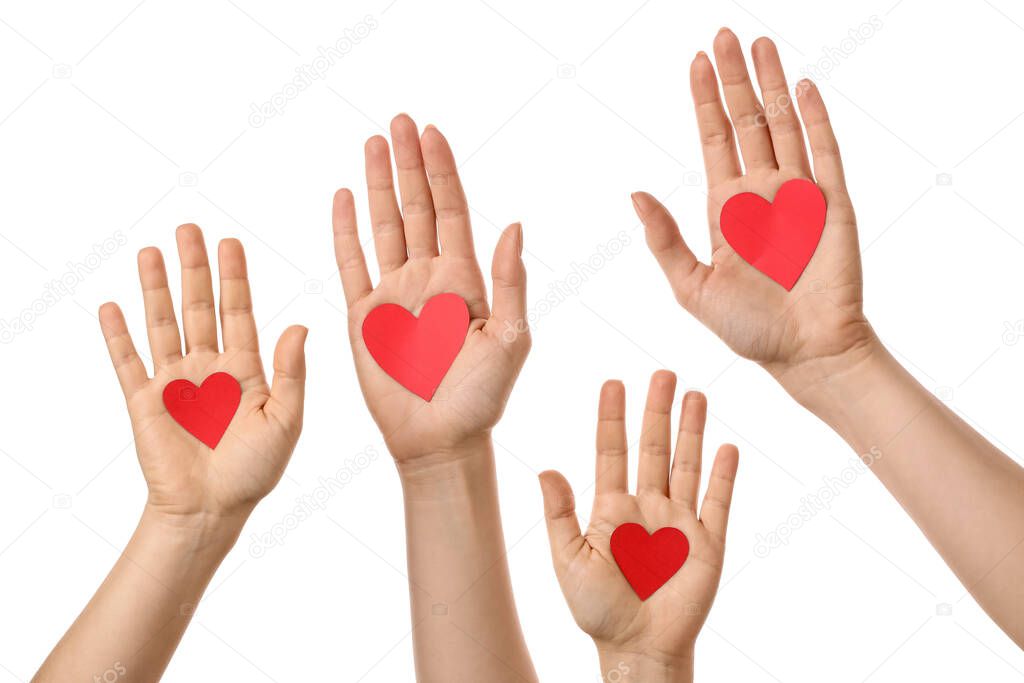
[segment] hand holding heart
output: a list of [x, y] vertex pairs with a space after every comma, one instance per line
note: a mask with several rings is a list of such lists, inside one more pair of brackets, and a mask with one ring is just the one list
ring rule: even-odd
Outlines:
[[[475, 254], [468, 207], [448, 143], [437, 129], [429, 126], [419, 138], [413, 121], [403, 114], [391, 126], [403, 210], [395, 197], [387, 140], [377, 136], [366, 144], [366, 170], [375, 245], [380, 272], [380, 282], [372, 286], [357, 230], [353, 194], [344, 188], [335, 195], [333, 218], [335, 249], [347, 304], [350, 339], [358, 377], [366, 402], [394, 457], [405, 464], [425, 455], [443, 459], [469, 441], [487, 434], [499, 418], [531, 344], [525, 324], [525, 270], [521, 261], [522, 233], [518, 223], [505, 229], [498, 240], [492, 265], [493, 305], [488, 305], [486, 288]], [[388, 335], [400, 328], [409, 345], [399, 349]], [[422, 342], [437, 343], [425, 356]], [[450, 337], [454, 328], [461, 338]]]
[[670, 666], [691, 649], [710, 608], [721, 575], [727, 519], [739, 456], [734, 446], [721, 446], [716, 457], [698, 518], [697, 510], [702, 440], [707, 408], [703, 395], [692, 391], [684, 398], [674, 456], [671, 460], [671, 411], [676, 382], [674, 374], [662, 370], [652, 377], [641, 432], [636, 495], [628, 494], [627, 449], [624, 388], [620, 382], [607, 382], [601, 392], [598, 423], [595, 498], [588, 529], [582, 534], [576, 518], [572, 491], [567, 481], [558, 472], [545, 472], [540, 476], [555, 572], [576, 622], [594, 639], [601, 653], [642, 653], [659, 665]]
[[383, 304], [371, 310], [362, 323], [362, 339], [372, 357], [385, 372], [401, 385], [425, 401], [431, 401], [441, 382], [460, 352], [468, 333], [469, 313], [465, 301], [456, 294], [442, 293], [427, 299], [418, 317], [396, 304]]
[[274, 353], [274, 388], [268, 387], [260, 358], [256, 326], [253, 319], [244, 252], [238, 240], [223, 240], [219, 249], [222, 350], [218, 348], [217, 321], [210, 269], [201, 231], [191, 224], [177, 230], [177, 241], [182, 267], [184, 354], [161, 252], [152, 247], [139, 252], [139, 274], [144, 295], [151, 354], [156, 366], [151, 378], [135, 349], [121, 310], [113, 303], [103, 304], [98, 317], [129, 408], [138, 456], [149, 488], [148, 507], [178, 523], [192, 526], [228, 518], [240, 522], [281, 477], [301, 430], [305, 368], [303, 346], [307, 330], [297, 325], [284, 331]]
[[[725, 91], [731, 123], [722, 104], [714, 68], [707, 56], [700, 52], [691, 66], [691, 89], [696, 103], [709, 191], [708, 208], [711, 248], [710, 266], [700, 262], [686, 245], [672, 216], [653, 196], [640, 192], [632, 195], [637, 212], [645, 226], [648, 245], [666, 274], [679, 303], [725, 341], [737, 354], [761, 363], [797, 397], [809, 384], [858, 360], [860, 352], [873, 347], [876, 339], [862, 311], [861, 267], [854, 212], [845, 185], [841, 160], [820, 93], [808, 80], [798, 84], [795, 98], [788, 94], [778, 54], [770, 40], [760, 38], [751, 49], [762, 91], [771, 93], [763, 108], [750, 83], [742, 52], [735, 35], [724, 29], [715, 40], [715, 57], [724, 80], [738, 83]], [[814, 192], [801, 189], [797, 179], [816, 182], [827, 204], [820, 241], [814, 240], [815, 226], [804, 219], [818, 210]], [[753, 213], [775, 201], [763, 217], [776, 220], [774, 234], [767, 223], [742, 225]], [[805, 133], [814, 157], [813, 174], [804, 143]], [[778, 239], [788, 240], [789, 245], [780, 251]]]

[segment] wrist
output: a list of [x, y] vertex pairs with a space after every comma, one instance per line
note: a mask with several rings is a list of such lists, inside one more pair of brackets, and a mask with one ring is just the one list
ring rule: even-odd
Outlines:
[[[822, 373], [814, 383], [805, 386], [798, 393], [786, 388], [798, 402], [832, 428], [855, 448], [879, 447], [895, 435], [910, 418], [920, 412], [927, 402], [929, 394], [906, 389], [916, 384], [899, 363], [881, 343], [877, 341], [826, 373]], [[880, 424], [889, 422], [894, 425], [884, 426]]]
[[208, 513], [180, 514], [169, 513], [147, 504], [144, 510], [133, 539], [157, 540], [174, 553], [182, 554], [196, 560], [214, 560], [218, 563], [231, 549], [239, 537], [249, 514], [249, 510], [231, 514]]
[[412, 458], [396, 460], [396, 464], [404, 490], [407, 495], [434, 497], [440, 495], [445, 497], [458, 496], [470, 493], [481, 480], [494, 475], [493, 448], [490, 432], [486, 431], [453, 446], [424, 453]]
[[694, 651], [692, 643], [669, 656], [645, 652], [635, 652], [612, 646], [603, 646], [599, 644], [598, 649], [601, 668], [601, 681], [611, 683], [689, 683], [693, 681]]
[[866, 370], [876, 365], [877, 361], [889, 353], [873, 333], [839, 353], [783, 365], [769, 365], [764, 367], [796, 401], [813, 412], [832, 402], [838, 393], [851, 390], [861, 383]]

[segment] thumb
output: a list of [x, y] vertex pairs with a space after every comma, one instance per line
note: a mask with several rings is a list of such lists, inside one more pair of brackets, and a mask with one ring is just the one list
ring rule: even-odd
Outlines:
[[538, 475], [544, 502], [544, 510], [552, 557], [557, 573], [579, 552], [583, 544], [579, 523], [575, 513], [575, 503], [573, 493], [570, 485], [562, 474], [556, 471], [548, 470]]
[[528, 338], [528, 329], [526, 321], [526, 271], [521, 257], [523, 244], [522, 225], [515, 222], [504, 230], [495, 249], [492, 265], [493, 297], [492, 318], [498, 324], [500, 337], [505, 342], [510, 344], [521, 338]]
[[710, 271], [706, 265], [698, 261], [683, 239], [675, 220], [668, 211], [657, 199], [645, 192], [636, 192], [631, 195], [636, 213], [644, 225], [647, 245], [668, 279], [678, 302], [691, 313], [695, 312], [696, 296]]
[[275, 348], [273, 363], [274, 374], [272, 379], [271, 396], [265, 407], [265, 411], [281, 424], [297, 431], [301, 429], [303, 411], [306, 370], [305, 363], [304, 345], [309, 329], [300, 325], [292, 325], [283, 332]]

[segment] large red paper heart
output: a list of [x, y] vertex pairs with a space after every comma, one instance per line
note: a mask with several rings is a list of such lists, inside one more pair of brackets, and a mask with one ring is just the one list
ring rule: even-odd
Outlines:
[[612, 555], [626, 579], [641, 600], [645, 600], [669, 580], [683, 565], [689, 555], [689, 541], [683, 532], [676, 528], [664, 527], [650, 535], [642, 525], [634, 523], [626, 523], [617, 527], [612, 534], [610, 541]]
[[401, 306], [394, 304], [384, 304], [371, 310], [364, 320], [362, 326], [363, 339], [371, 355], [385, 372], [407, 389], [429, 402], [465, 342], [470, 319], [466, 302], [456, 294], [444, 293], [430, 298], [423, 307], [418, 318]]
[[167, 384], [163, 392], [163, 402], [171, 417], [190, 433], [213, 450], [222, 438], [238, 408], [241, 397], [241, 388], [237, 380], [226, 372], [217, 372], [207, 377], [198, 387], [189, 380], [183, 379], [174, 380]]
[[813, 255], [822, 235], [826, 212], [825, 199], [815, 183], [804, 179], [793, 179], [782, 184], [771, 203], [755, 193], [741, 193], [729, 198], [723, 206], [720, 217], [720, 226], [723, 237], [744, 260], [788, 290], [792, 290]]

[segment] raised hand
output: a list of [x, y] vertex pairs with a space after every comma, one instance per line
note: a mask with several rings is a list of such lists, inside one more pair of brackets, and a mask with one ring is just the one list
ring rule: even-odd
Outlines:
[[[577, 624], [596, 641], [604, 674], [627, 666], [631, 675], [623, 680], [690, 680], [695, 642], [716, 593], [722, 569], [727, 523], [739, 453], [733, 445], [723, 445], [718, 451], [698, 517], [697, 506], [701, 474], [702, 444], [707, 407], [704, 395], [689, 391], [683, 400], [674, 457], [671, 457], [671, 410], [676, 383], [675, 374], [661, 370], [652, 376], [642, 423], [636, 494], [628, 493], [625, 393], [622, 383], [610, 380], [602, 388], [598, 413], [595, 499], [588, 527], [582, 535], [576, 516], [571, 487], [559, 472], [542, 472], [541, 481], [552, 556], [558, 580]], [[651, 533], [665, 526], [681, 530], [690, 542], [690, 554], [680, 570], [644, 602], [638, 599], [611, 555], [610, 539], [615, 528], [627, 522], [640, 523]]]
[[[737, 37], [724, 28], [715, 39], [714, 52], [727, 108], [719, 98], [719, 81], [707, 56], [699, 52], [691, 66], [691, 82], [709, 188], [708, 214], [713, 252], [710, 266], [699, 262], [685, 244], [671, 215], [645, 192], [632, 195], [638, 213], [645, 224], [648, 244], [667, 276], [679, 302], [738, 353], [763, 365], [794, 398], [832, 427], [861, 456], [919, 526], [974, 597], [1018, 645], [1024, 648], [1024, 594], [1019, 577], [1024, 573], [1024, 469], [982, 437], [908, 373], [878, 340], [863, 314], [861, 270], [855, 220], [836, 140], [818, 89], [805, 79], [796, 86], [797, 117], [774, 43], [764, 37], [757, 40], [751, 49], [762, 99], [754, 93]], [[794, 178], [813, 179], [822, 191], [828, 207], [821, 242], [795, 287], [788, 292], [741, 259], [722, 238], [718, 221], [723, 203], [737, 193], [749, 191], [771, 200], [784, 181]]]
[[[404, 494], [414, 652], [419, 680], [536, 681], [514, 604], [499, 511], [495, 460], [490, 431], [499, 419], [531, 344], [525, 321], [526, 288], [521, 225], [512, 223], [501, 235], [492, 260], [493, 304], [488, 306], [486, 288], [475, 256], [468, 206], [449, 144], [437, 129], [429, 125], [420, 137], [413, 119], [401, 114], [390, 124], [402, 210], [396, 198], [387, 140], [377, 135], [366, 142], [366, 173], [373, 234], [381, 280], [373, 287], [358, 236], [352, 192], [344, 189], [335, 194], [333, 217], [335, 250], [348, 308], [349, 333], [358, 376], [368, 406], [398, 466]], [[405, 388], [378, 366], [362, 339], [362, 324], [368, 313], [384, 303], [397, 304], [417, 315], [429, 298], [451, 292], [465, 299], [472, 320], [463, 346], [429, 403]], [[444, 618], [437, 618], [437, 605], [444, 605]]]
[[[372, 231], [380, 273], [378, 285], [372, 285], [358, 236], [352, 192], [344, 188], [335, 195], [333, 216], [335, 249], [348, 309], [349, 332], [359, 380], [368, 405], [393, 455], [401, 464], [427, 454], [442, 460], [471, 441], [486, 437], [499, 418], [530, 347], [529, 332], [521, 322], [525, 315], [525, 270], [521, 261], [522, 231], [519, 223], [506, 227], [495, 250], [492, 269], [493, 306], [489, 306], [484, 281], [475, 254], [468, 206], [449, 144], [436, 127], [428, 126], [420, 137], [413, 119], [401, 114], [391, 124], [401, 208], [396, 197], [387, 140], [377, 135], [365, 143], [366, 175]], [[428, 298], [446, 291], [460, 295], [468, 305], [472, 323], [464, 346], [429, 404], [400, 385], [380, 368], [368, 352], [361, 333], [362, 321], [371, 310], [384, 303], [396, 303], [417, 314]]]
[[[708, 185], [708, 214], [712, 251], [710, 265], [700, 262], [686, 245], [673, 218], [659, 202], [646, 192], [633, 193], [635, 207], [646, 228], [647, 242], [669, 280], [679, 303], [720, 337], [739, 355], [759, 362], [797, 396], [827, 374], [841, 370], [875, 347], [875, 337], [863, 313], [861, 269], [854, 210], [847, 192], [837, 144], [819, 90], [807, 79], [796, 85], [796, 103], [790, 94], [776, 47], [770, 39], [760, 38], [752, 46], [752, 56], [762, 97], [755, 95], [739, 41], [731, 31], [723, 29], [714, 40], [714, 52], [728, 113], [722, 103], [714, 67], [706, 54], [699, 52], [691, 65], [690, 77]], [[722, 205], [733, 195], [750, 191], [770, 200], [784, 182], [797, 177], [816, 181], [827, 201], [826, 223], [818, 248], [795, 287], [789, 292], [745, 262], [724, 240], [718, 223]], [[813, 161], [813, 172], [806, 152], [805, 133]]]
[[[223, 240], [219, 245], [220, 313], [223, 348], [218, 347], [217, 318], [210, 268], [201, 230], [195, 225], [182, 225], [176, 233], [182, 272], [182, 312], [185, 347], [184, 354], [162, 255], [155, 247], [140, 251], [138, 261], [154, 374], [150, 378], [132, 342], [121, 310], [114, 302], [102, 305], [99, 320], [128, 405], [139, 458], [149, 489], [148, 505], [152, 510], [182, 521], [230, 518], [244, 520], [255, 504], [278, 483], [297, 441], [302, 425], [305, 367], [303, 347], [307, 330], [299, 325], [288, 328], [282, 335], [275, 350], [273, 388], [268, 386], [261, 361], [243, 248], [236, 239]], [[221, 441], [213, 451], [175, 422], [165, 408], [161, 392], [171, 380], [183, 378], [198, 384], [214, 372], [226, 372], [238, 380], [242, 390], [240, 405]]]
[[[304, 394], [306, 328], [295, 326], [284, 331], [275, 350], [273, 387], [267, 385], [260, 358], [243, 250], [238, 240], [223, 240], [219, 248], [222, 349], [218, 346], [217, 321], [211, 274], [201, 231], [194, 225], [183, 225], [176, 232], [181, 265], [185, 354], [161, 253], [153, 247], [140, 251], [138, 259], [154, 373], [150, 378], [135, 348], [120, 309], [115, 303], [103, 304], [99, 314], [101, 327], [128, 406], [140, 463], [149, 489], [148, 499], [136, 531], [98, 591], [32, 679], [41, 683], [97, 679], [96, 671], [123, 669], [138, 681], [159, 681], [213, 575], [236, 541], [253, 506], [278, 483], [301, 431]], [[211, 449], [171, 418], [163, 402], [164, 387], [173, 380], [186, 379], [198, 385], [216, 371], [230, 374], [241, 384], [241, 404], [216, 447]]]

